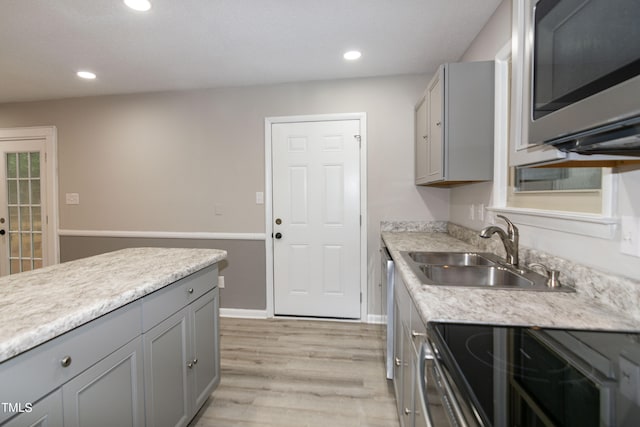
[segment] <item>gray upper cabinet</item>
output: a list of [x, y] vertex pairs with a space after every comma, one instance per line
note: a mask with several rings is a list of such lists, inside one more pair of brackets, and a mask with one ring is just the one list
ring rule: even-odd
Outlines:
[[419, 185], [447, 186], [471, 182], [492, 180], [493, 174], [494, 114], [494, 61], [451, 63], [441, 65], [425, 91], [424, 95], [415, 107], [415, 182]]

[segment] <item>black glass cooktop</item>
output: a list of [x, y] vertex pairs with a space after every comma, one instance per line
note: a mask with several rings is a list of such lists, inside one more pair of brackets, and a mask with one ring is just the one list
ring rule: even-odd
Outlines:
[[429, 326], [432, 345], [437, 349], [436, 353], [439, 364], [445, 368], [460, 395], [456, 397], [471, 406], [475, 419], [474, 424], [486, 426], [529, 427], [546, 426], [591, 427], [636, 427], [640, 426], [640, 334], [636, 333], [549, 329], [518, 327], [507, 327], [431, 322]]

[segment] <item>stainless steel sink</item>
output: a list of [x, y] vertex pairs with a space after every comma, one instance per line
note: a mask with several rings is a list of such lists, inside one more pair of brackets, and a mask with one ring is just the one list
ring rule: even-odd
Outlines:
[[489, 259], [481, 254], [468, 252], [408, 252], [408, 256], [414, 261], [421, 264], [438, 265], [463, 266], [496, 265], [496, 262]]
[[453, 286], [488, 287], [515, 288], [531, 288], [533, 282], [503, 267], [487, 266], [450, 266], [420, 265], [419, 268], [429, 280], [440, 285]]
[[400, 253], [422, 283], [426, 285], [461, 287], [472, 287], [498, 289], [542, 291], [563, 292], [574, 292], [574, 288], [566, 287], [558, 287], [554, 288], [547, 286], [548, 278], [529, 269], [517, 267], [509, 264], [496, 255], [489, 253], [461, 252], [424, 252], [412, 251]]

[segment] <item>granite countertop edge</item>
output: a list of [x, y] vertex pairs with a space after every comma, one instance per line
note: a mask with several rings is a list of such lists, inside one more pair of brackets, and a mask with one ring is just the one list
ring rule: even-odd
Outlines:
[[0, 278], [0, 324], [4, 325], [0, 333], [0, 364], [5, 361], [141, 298], [193, 273], [224, 260], [228, 254], [223, 250], [209, 249], [157, 248], [130, 248], [59, 264], [25, 273]]
[[382, 231], [382, 237], [394, 260], [396, 274], [400, 274], [424, 322], [438, 321], [443, 322], [469, 323], [557, 328], [603, 330], [640, 331], [640, 321], [624, 314], [596, 300], [577, 293], [564, 293], [445, 287], [422, 284], [401, 255], [401, 251], [479, 251], [479, 249], [444, 232], [396, 232]]

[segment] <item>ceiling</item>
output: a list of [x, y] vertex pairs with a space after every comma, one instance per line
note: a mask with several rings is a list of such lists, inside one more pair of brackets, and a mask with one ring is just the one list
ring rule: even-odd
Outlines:
[[[418, 73], [432, 73], [440, 63], [458, 60], [495, 10], [501, 0], [151, 0], [153, 7], [149, 12], [136, 12], [126, 7], [121, 0], [0, 0], [0, 102], [22, 101], [111, 94], [249, 85]], [[352, 62], [345, 61], [341, 55], [352, 48], [362, 51], [362, 58]], [[97, 73], [97, 79], [90, 81], [81, 80], [74, 74], [83, 68]]]

